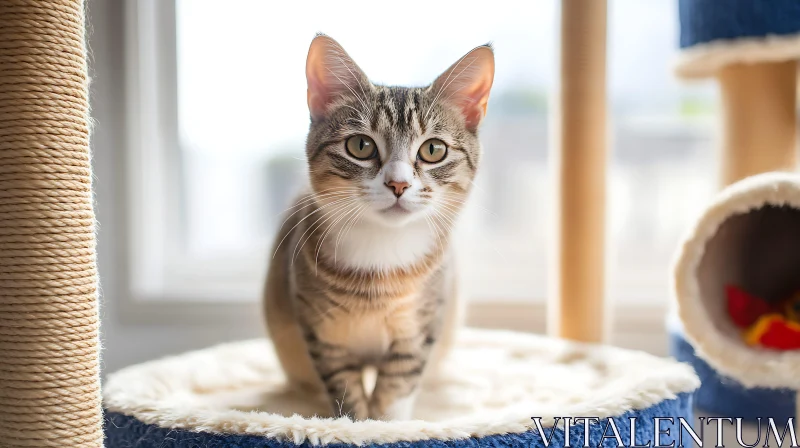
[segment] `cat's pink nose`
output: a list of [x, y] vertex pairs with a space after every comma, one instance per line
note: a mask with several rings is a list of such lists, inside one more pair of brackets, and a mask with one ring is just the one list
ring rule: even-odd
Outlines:
[[411, 185], [407, 182], [390, 181], [385, 184], [388, 188], [392, 189], [395, 196], [399, 198], [404, 192]]

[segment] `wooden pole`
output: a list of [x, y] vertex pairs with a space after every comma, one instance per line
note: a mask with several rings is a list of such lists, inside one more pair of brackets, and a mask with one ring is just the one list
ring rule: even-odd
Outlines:
[[721, 163], [721, 183], [725, 186], [752, 175], [770, 171], [794, 170], [797, 166], [796, 133], [796, 108], [797, 64], [795, 60], [785, 62], [731, 65], [722, 69], [718, 75], [722, 108]]
[[562, 0], [561, 20], [560, 95], [556, 113], [555, 171], [558, 199], [556, 214], [558, 235], [556, 240], [554, 293], [550, 295], [548, 330], [553, 335], [581, 341], [596, 342], [604, 341], [606, 335], [604, 295], [606, 155], [606, 0]]

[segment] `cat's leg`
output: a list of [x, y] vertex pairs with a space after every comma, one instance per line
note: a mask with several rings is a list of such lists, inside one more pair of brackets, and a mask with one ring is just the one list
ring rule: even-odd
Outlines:
[[388, 352], [377, 365], [377, 380], [369, 404], [369, 416], [374, 419], [393, 420], [407, 420], [411, 418], [416, 397], [429, 352], [429, 345], [432, 339], [424, 335], [415, 337], [395, 340], [391, 345]]
[[314, 364], [309, 354], [309, 348], [299, 326], [291, 313], [278, 313], [279, 309], [270, 307], [267, 320], [269, 332], [276, 354], [286, 376], [288, 384], [291, 388], [313, 394], [319, 394], [324, 390], [323, 385], [320, 381]]
[[279, 248], [278, 256], [270, 265], [264, 292], [264, 307], [267, 330], [272, 342], [277, 356], [291, 388], [314, 393], [322, 392], [323, 388], [309, 354], [309, 350], [299, 321], [296, 314], [289, 279], [291, 272], [288, 263], [284, 262], [284, 249]]
[[289, 252], [297, 237], [291, 233], [302, 215], [294, 214], [289, 216], [275, 239], [272, 259], [269, 265], [264, 291], [264, 309], [267, 329], [276, 353], [287, 379], [289, 386], [295, 389], [316, 394], [321, 393], [324, 389], [309, 355], [309, 351], [297, 313], [296, 300], [296, 293], [292, 280], [296, 274], [293, 270]]
[[309, 349], [309, 353], [329, 398], [334, 416], [346, 416], [354, 420], [365, 420], [369, 417], [368, 408], [368, 400], [363, 382], [364, 363], [359, 357], [352, 355], [345, 347], [321, 341], [312, 334], [307, 334], [306, 339]]

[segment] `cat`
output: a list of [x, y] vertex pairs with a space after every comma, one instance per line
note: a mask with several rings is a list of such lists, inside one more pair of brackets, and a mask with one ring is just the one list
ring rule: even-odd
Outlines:
[[[311, 121], [306, 143], [310, 189], [294, 202], [276, 238], [264, 292], [264, 308], [268, 331], [285, 374], [292, 385], [327, 394], [332, 415], [358, 419], [410, 420], [422, 377], [449, 350], [460, 316], [455, 262], [449, 242], [451, 228], [468, 195], [480, 161], [481, 149], [477, 133], [485, 113], [494, 75], [494, 55], [490, 44], [475, 48], [426, 87], [394, 87], [373, 84], [337, 42], [326, 35], [317, 35], [312, 41], [306, 62], [307, 98]], [[363, 374], [368, 366], [378, 372], [371, 394], [364, 388]]]

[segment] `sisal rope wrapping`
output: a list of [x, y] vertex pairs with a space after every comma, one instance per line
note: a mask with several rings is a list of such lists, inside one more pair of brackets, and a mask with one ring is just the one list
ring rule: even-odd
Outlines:
[[4, 447], [103, 447], [99, 376], [99, 329], [89, 142], [88, 95], [83, 0], [0, 0], [0, 444]]

